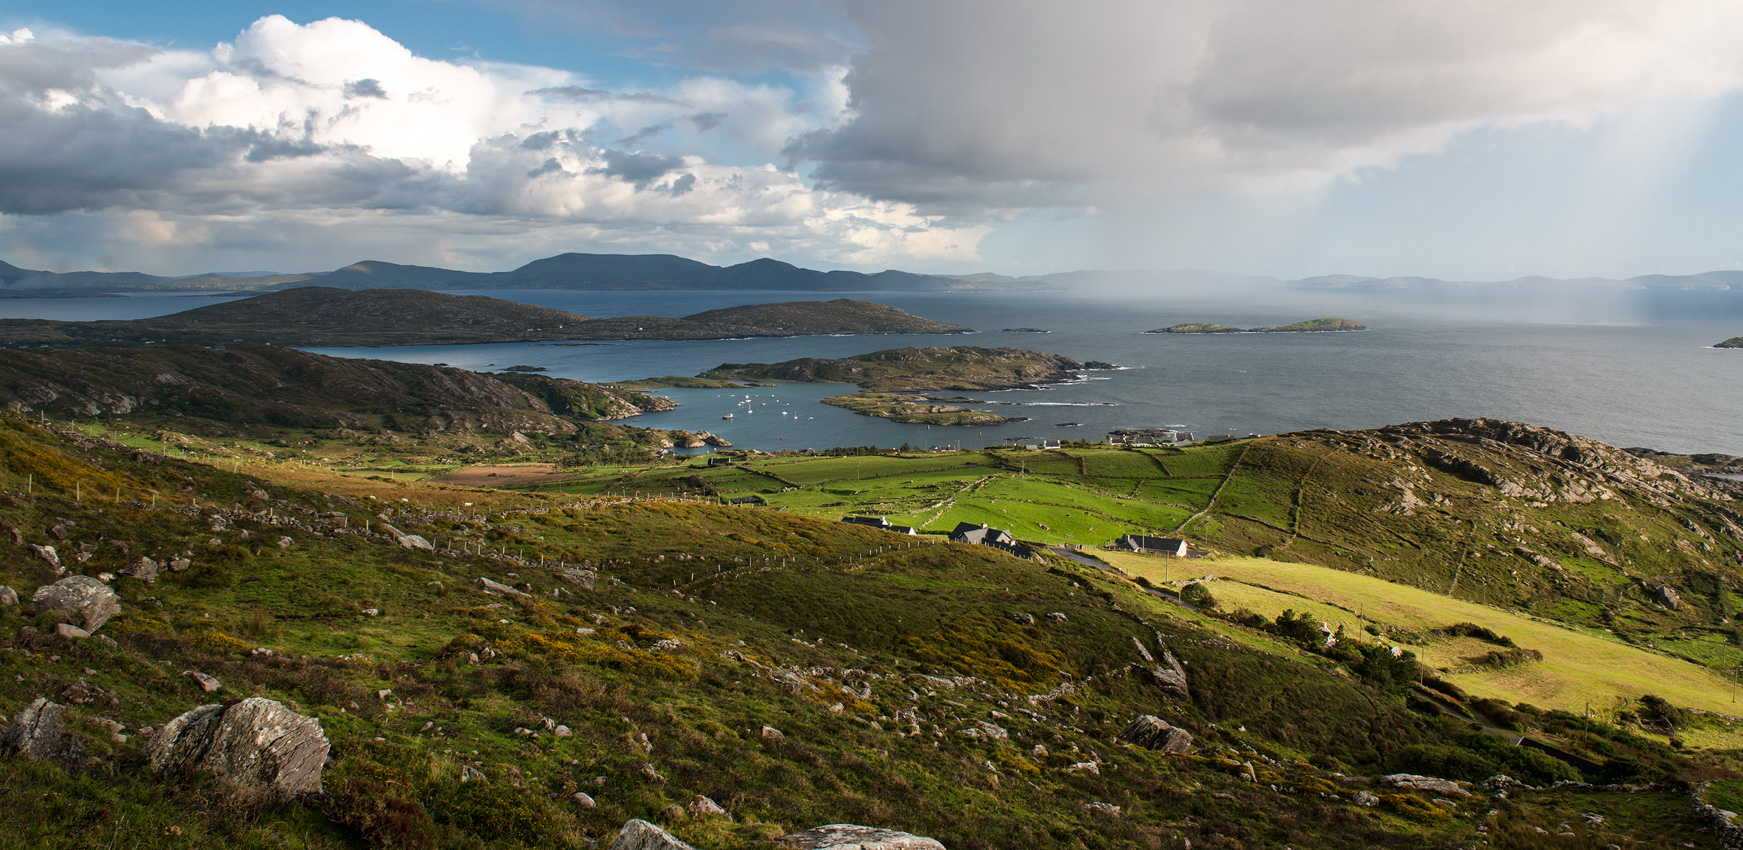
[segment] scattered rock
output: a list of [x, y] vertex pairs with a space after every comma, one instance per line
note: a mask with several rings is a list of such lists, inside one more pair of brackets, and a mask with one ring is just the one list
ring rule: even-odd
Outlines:
[[592, 810], [597, 808], [597, 802], [589, 795], [584, 792], [578, 791], [568, 796], [569, 802], [585, 810]]
[[1007, 618], [1020, 625], [1031, 626], [1035, 624], [1035, 619], [1033, 615], [1023, 612], [1017, 612], [1013, 611], [1006, 614]]
[[365, 608], [360, 611], [361, 615], [372, 617], [378, 616], [380, 613], [379, 609], [373, 608]]
[[224, 793], [243, 800], [282, 799], [320, 791], [322, 771], [330, 745], [317, 719], [292, 712], [277, 701], [256, 697], [229, 706], [203, 705], [173, 719], [154, 732], [144, 752], [153, 773], [160, 774], [204, 770], [213, 773]]
[[1646, 589], [1654, 601], [1666, 608], [1673, 610], [1679, 609], [1680, 603], [1680, 596], [1675, 589], [1666, 584], [1654, 582], [1647, 585]]
[[557, 725], [553, 731], [554, 736], [560, 738], [568, 738], [573, 736], [572, 730], [567, 725]]
[[1432, 777], [1400, 773], [1380, 777], [1381, 783], [1388, 786], [1411, 790], [1457, 797], [1469, 796], [1470, 792], [1463, 789], [1455, 781]]
[[1371, 807], [1376, 806], [1379, 802], [1379, 797], [1366, 790], [1358, 790], [1353, 797], [1353, 801], [1358, 805], [1365, 807]]
[[969, 737], [984, 737], [989, 739], [1003, 741], [1009, 739], [1009, 734], [1007, 730], [995, 724], [980, 720], [974, 720], [969, 727], [959, 730], [959, 734]]
[[16, 716], [0, 737], [0, 750], [11, 755], [18, 755], [33, 761], [59, 760], [75, 753], [78, 749], [76, 742], [66, 749], [62, 746], [66, 733], [63, 716], [64, 707], [39, 697]]
[[462, 765], [461, 778], [462, 783], [473, 781], [485, 781], [486, 777], [484, 773], [471, 765]]
[[830, 824], [783, 836], [776, 841], [801, 850], [945, 850], [944, 845], [934, 839], [892, 830], [851, 824]]
[[1062, 612], [1050, 612], [1045, 616], [1049, 619], [1056, 622], [1063, 623], [1067, 622], [1068, 618], [1066, 614]]
[[58, 574], [64, 571], [58, 556], [54, 547], [35, 544], [31, 544], [29, 549], [37, 556], [49, 564]]
[[187, 558], [177, 558], [171, 560], [168, 565], [170, 570], [178, 573], [183, 572], [191, 567], [191, 560]]
[[700, 816], [728, 816], [726, 810], [711, 799], [703, 795], [698, 794], [694, 796], [687, 806], [689, 813]]
[[1097, 801], [1083, 804], [1082, 808], [1095, 813], [1116, 817], [1120, 816], [1121, 811], [1121, 807], [1119, 806]]
[[631, 819], [625, 823], [608, 850], [696, 850], [692, 846], [651, 823], [638, 819]]
[[667, 779], [661, 774], [660, 774], [652, 763], [644, 762], [640, 766], [640, 772], [650, 780], [662, 785], [666, 783]]
[[158, 578], [159, 564], [149, 557], [141, 556], [119, 569], [120, 573], [148, 583], [153, 582]]
[[1100, 775], [1099, 765], [1095, 762], [1077, 762], [1065, 768], [1065, 772], [1076, 772], [1083, 771], [1098, 776]]
[[773, 740], [784, 740], [786, 736], [779, 730], [770, 726], [764, 725], [761, 729], [761, 737]]
[[65, 522], [61, 522], [51, 527], [50, 532], [56, 539], [64, 541], [68, 538], [68, 528]]
[[59, 637], [66, 639], [80, 639], [90, 637], [90, 632], [67, 623], [57, 623], [54, 628], [54, 633]]
[[530, 604], [536, 600], [531, 595], [509, 586], [484, 577], [479, 577], [475, 582], [477, 589], [488, 594], [500, 596], [513, 599], [524, 604]]
[[0, 586], [0, 606], [15, 606], [19, 604], [19, 598], [16, 591], [9, 586]]
[[1172, 726], [1154, 715], [1142, 715], [1132, 721], [1118, 734], [1118, 738], [1148, 749], [1173, 754], [1190, 752], [1194, 739], [1189, 731]]
[[95, 578], [76, 574], [40, 588], [32, 596], [31, 612], [38, 614], [57, 609], [82, 618], [84, 631], [94, 633], [113, 616], [120, 612], [120, 598], [114, 591]]

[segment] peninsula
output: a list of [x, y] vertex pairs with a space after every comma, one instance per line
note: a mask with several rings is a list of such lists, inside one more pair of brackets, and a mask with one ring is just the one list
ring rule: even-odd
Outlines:
[[1356, 321], [1342, 318], [1318, 318], [1277, 327], [1239, 328], [1225, 325], [1199, 322], [1178, 324], [1170, 327], [1146, 331], [1147, 334], [1208, 334], [1346, 332], [1368, 330], [1365, 326]]
[[289, 346], [426, 345], [570, 340], [701, 339], [835, 334], [970, 333], [970, 328], [927, 320], [886, 305], [843, 299], [736, 306], [679, 318], [639, 316], [592, 319], [575, 313], [484, 296], [461, 296], [415, 289], [346, 290], [328, 287], [300, 287], [148, 319], [98, 321], [0, 320], [0, 345], [61, 348], [102, 345], [191, 344], [213, 346], [255, 343]]

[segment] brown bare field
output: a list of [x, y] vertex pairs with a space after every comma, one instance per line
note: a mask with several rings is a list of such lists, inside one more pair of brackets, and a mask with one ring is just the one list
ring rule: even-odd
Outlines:
[[500, 487], [512, 485], [555, 483], [573, 477], [575, 473], [570, 471], [558, 472], [554, 464], [544, 463], [528, 464], [510, 464], [467, 467], [449, 474], [427, 479], [432, 482], [472, 487]]

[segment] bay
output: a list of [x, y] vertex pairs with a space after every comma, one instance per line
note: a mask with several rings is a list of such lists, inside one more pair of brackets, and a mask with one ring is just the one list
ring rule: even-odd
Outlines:
[[[1362, 291], [1241, 290], [1003, 293], [589, 292], [546, 290], [476, 292], [595, 316], [678, 315], [738, 304], [849, 297], [890, 304], [928, 318], [977, 328], [976, 335], [838, 336], [705, 341], [648, 341], [311, 349], [325, 354], [451, 365], [488, 371], [515, 365], [543, 366], [551, 375], [590, 381], [611, 381], [670, 374], [692, 375], [723, 363], [774, 362], [797, 357], [840, 357], [893, 347], [937, 345], [1014, 346], [1119, 364], [1118, 372], [1085, 372], [1085, 380], [1057, 387], [965, 394], [984, 402], [969, 406], [1031, 421], [981, 429], [901, 425], [818, 404], [817, 399], [853, 389], [842, 385], [792, 385], [740, 391], [663, 389], [680, 408], [631, 420], [638, 426], [712, 431], [742, 447], [773, 450], [855, 445], [984, 446], [1019, 437], [1099, 440], [1114, 427], [1181, 427], [1198, 434], [1265, 434], [1316, 428], [1358, 428], [1449, 417], [1490, 417], [1547, 426], [1617, 444], [1683, 452], [1715, 451], [1743, 455], [1743, 351], [1713, 349], [1712, 343], [1743, 333], [1743, 291], [1543, 290], [1484, 288]], [[1192, 320], [1254, 328], [1330, 316], [1356, 319], [1371, 329], [1362, 333], [1157, 335], [1142, 332]], [[207, 302], [160, 297], [101, 300], [104, 318], [155, 316]], [[0, 315], [19, 316], [20, 306], [0, 301]], [[1046, 334], [1000, 332], [1015, 327], [1044, 327]]]

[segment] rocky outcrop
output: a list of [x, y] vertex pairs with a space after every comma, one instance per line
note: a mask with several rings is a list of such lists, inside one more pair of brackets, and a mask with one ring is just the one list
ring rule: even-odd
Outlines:
[[532, 604], [536, 599], [529, 594], [507, 585], [484, 577], [479, 577], [475, 582], [477, 589], [485, 593], [512, 599], [523, 604]]
[[36, 544], [31, 544], [29, 549], [38, 557], [48, 564], [58, 574], [64, 571], [55, 547]]
[[316, 719], [292, 711], [276, 701], [255, 697], [229, 706], [203, 705], [166, 722], [152, 736], [144, 752], [152, 771], [159, 775], [210, 770], [228, 795], [246, 800], [283, 800], [321, 790], [321, 774], [330, 745]]
[[893, 830], [850, 824], [830, 824], [783, 836], [776, 840], [781, 844], [800, 850], [945, 850], [944, 845], [934, 839]]
[[64, 707], [39, 697], [26, 708], [18, 713], [0, 737], [0, 752], [25, 758], [34, 761], [75, 760], [82, 751], [76, 741], [67, 736], [63, 716]]
[[608, 850], [696, 850], [691, 845], [677, 838], [659, 827], [641, 819], [631, 819], [625, 823]]
[[1145, 748], [1171, 754], [1189, 753], [1193, 743], [1193, 736], [1185, 730], [1172, 726], [1154, 715], [1142, 715], [1135, 719], [1118, 734], [1118, 738]]
[[158, 577], [160, 564], [150, 558], [143, 555], [116, 571], [122, 574], [149, 583], [154, 582]]
[[1660, 582], [1651, 582], [1646, 584], [1646, 591], [1655, 602], [1668, 609], [1675, 610], [1680, 607], [1680, 596], [1676, 590], [1667, 584]]
[[76, 574], [40, 588], [32, 596], [31, 611], [38, 614], [57, 610], [81, 619], [84, 631], [93, 633], [121, 610], [119, 596], [99, 579]]
[[382, 528], [395, 537], [397, 544], [404, 548], [434, 551], [434, 546], [430, 541], [420, 535], [408, 534], [390, 524], [381, 523]]
[[1447, 796], [1463, 797], [1470, 796], [1470, 792], [1462, 788], [1455, 781], [1433, 777], [1400, 773], [1380, 777], [1381, 784], [1391, 787]]
[[1145, 671], [1151, 680], [1168, 695], [1174, 698], [1184, 700], [1191, 699], [1186, 672], [1182, 663], [1170, 653], [1162, 643], [1162, 635], [1157, 632], [1156, 637], [1160, 660], [1134, 637], [1132, 639], [1140, 655], [1148, 666]]

